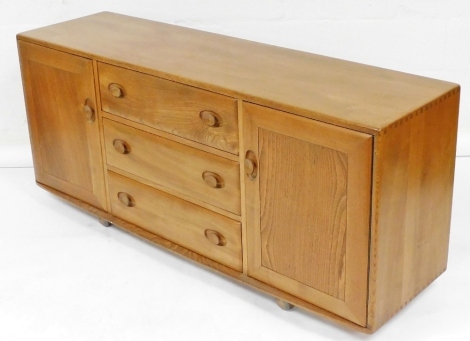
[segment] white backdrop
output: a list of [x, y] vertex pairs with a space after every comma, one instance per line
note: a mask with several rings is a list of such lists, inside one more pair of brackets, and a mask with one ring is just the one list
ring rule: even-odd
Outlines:
[[466, 94], [470, 86], [470, 4], [468, 0], [395, 0], [327, 0], [250, 0], [232, 1], [210, 0], [135, 0], [131, 1], [65, 0], [0, 0], [0, 146], [28, 146], [28, 136], [16, 47], [15, 33], [106, 10], [209, 31], [290, 48], [311, 52], [459, 83], [462, 87], [458, 150], [458, 155], [470, 155], [470, 97]]
[[0, 188], [4, 195], [0, 196], [0, 341], [43, 340], [192, 340], [390, 340], [457, 340], [469, 340], [470, 328], [468, 310], [470, 304], [469, 247], [470, 158], [457, 158], [457, 164], [448, 271], [388, 323], [371, 337], [349, 332], [296, 309], [286, 313], [277, 308], [271, 298], [171, 255], [116, 228], [103, 228], [94, 218], [75, 209], [35, 186], [33, 169], [2, 168], [32, 166], [15, 37], [16, 33], [105, 10], [209, 31], [451, 81], [462, 85], [458, 154], [470, 156], [470, 57], [470, 0], [464, 0], [271, 0], [224, 1], [220, 0], [136, 0], [119, 2], [115, 0], [0, 0]]

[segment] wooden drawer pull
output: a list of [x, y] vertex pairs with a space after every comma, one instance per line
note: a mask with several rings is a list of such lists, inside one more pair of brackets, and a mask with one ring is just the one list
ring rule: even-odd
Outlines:
[[95, 112], [92, 106], [91, 101], [89, 98], [87, 98], [84, 105], [83, 110], [85, 113], [85, 115], [89, 123], [93, 123], [95, 120]]
[[213, 244], [219, 246], [225, 246], [226, 244], [226, 240], [224, 236], [218, 232], [213, 230], [207, 229], [205, 231], [205, 235], [208, 240]]
[[135, 206], [135, 202], [133, 198], [133, 197], [128, 194], [123, 192], [119, 192], [117, 195], [117, 196], [121, 203], [128, 207], [133, 207]]
[[253, 151], [248, 150], [245, 156], [244, 165], [245, 172], [248, 177], [252, 180], [253, 180], [257, 177], [258, 169], [257, 163], [256, 156]]
[[114, 83], [110, 83], [108, 86], [108, 88], [113, 96], [117, 98], [123, 98], [124, 96], [124, 89], [121, 85]]
[[130, 148], [128, 144], [124, 141], [119, 139], [115, 139], [113, 142], [113, 145], [114, 147], [119, 153], [124, 154], [129, 154], [130, 152]]
[[220, 127], [221, 125], [221, 119], [219, 115], [214, 112], [206, 110], [200, 112], [199, 116], [203, 123], [210, 127]]
[[215, 173], [206, 171], [202, 175], [203, 180], [210, 186], [214, 188], [223, 188], [225, 184], [223, 178], [219, 175]]

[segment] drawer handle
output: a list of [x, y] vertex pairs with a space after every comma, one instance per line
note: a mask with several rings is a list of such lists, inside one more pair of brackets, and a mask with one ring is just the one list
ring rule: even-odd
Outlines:
[[128, 144], [124, 141], [119, 139], [115, 139], [113, 142], [113, 145], [114, 147], [119, 153], [124, 154], [129, 154], [130, 152], [130, 148]]
[[113, 96], [117, 98], [123, 98], [124, 96], [124, 89], [121, 85], [114, 83], [110, 83], [108, 86], [108, 88]]
[[255, 153], [250, 150], [246, 152], [244, 163], [244, 167], [246, 175], [252, 180], [256, 178], [258, 173], [258, 169], [256, 157]]
[[95, 120], [95, 112], [92, 106], [91, 100], [88, 98], [87, 98], [83, 107], [83, 111], [85, 112], [86, 119], [87, 119], [89, 123], [93, 123]]
[[199, 116], [203, 123], [210, 127], [220, 127], [221, 125], [221, 119], [219, 115], [214, 112], [206, 110], [204, 110], [200, 112]]
[[202, 177], [205, 182], [210, 186], [214, 188], [223, 188], [225, 184], [223, 178], [219, 175], [215, 173], [206, 171], [207, 172], [203, 172]]
[[120, 202], [124, 205], [128, 207], [133, 207], [135, 206], [135, 202], [133, 198], [133, 197], [128, 194], [123, 192], [119, 192], [117, 195], [118, 198]]
[[218, 232], [213, 230], [207, 229], [205, 231], [205, 235], [208, 240], [213, 244], [219, 246], [225, 246], [226, 244], [226, 240], [224, 236]]

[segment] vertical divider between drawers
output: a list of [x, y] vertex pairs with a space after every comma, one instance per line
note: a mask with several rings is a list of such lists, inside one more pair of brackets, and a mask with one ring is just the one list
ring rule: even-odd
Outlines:
[[101, 99], [99, 79], [98, 64], [97, 60], [93, 58], [93, 68], [95, 89], [96, 105], [95, 111], [96, 111], [98, 119], [97, 121], [99, 125], [100, 136], [101, 150], [103, 161], [103, 168], [105, 183], [106, 209], [107, 213], [111, 211], [108, 176], [107, 171], [106, 152], [105, 147], [104, 132], [103, 121], [103, 117], [101, 109]]
[[243, 258], [242, 262], [243, 266], [243, 274], [247, 275], [248, 271], [247, 264], [248, 264], [247, 259], [247, 229], [245, 209], [245, 187], [244, 164], [244, 157], [245, 153], [244, 149], [243, 130], [243, 101], [237, 98], [238, 110], [238, 119], [239, 141], [240, 179], [241, 211], [242, 235], [242, 254]]

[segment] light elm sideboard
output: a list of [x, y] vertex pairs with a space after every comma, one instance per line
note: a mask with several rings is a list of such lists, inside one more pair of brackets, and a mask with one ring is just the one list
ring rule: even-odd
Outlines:
[[456, 84], [132, 17], [105, 12], [19, 34], [17, 38], [37, 183], [43, 188], [96, 215], [104, 225], [113, 224], [205, 266], [276, 297], [280, 306], [286, 309], [295, 306], [362, 332], [374, 332], [443, 272], [447, 264], [460, 88]]

